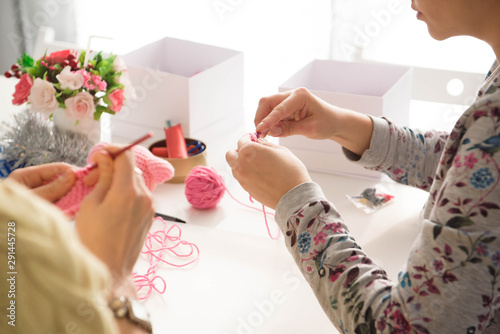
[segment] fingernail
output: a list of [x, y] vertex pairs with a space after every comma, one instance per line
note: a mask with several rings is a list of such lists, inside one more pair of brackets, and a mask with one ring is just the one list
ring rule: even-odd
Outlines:
[[282, 134], [282, 130], [281, 127], [274, 127], [270, 129], [269, 134], [272, 136], [278, 136]]
[[264, 122], [260, 122], [256, 127], [256, 131], [259, 131], [262, 126], [263, 126]]

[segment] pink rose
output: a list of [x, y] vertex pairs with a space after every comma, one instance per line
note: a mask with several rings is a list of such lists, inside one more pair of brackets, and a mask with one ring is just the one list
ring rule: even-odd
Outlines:
[[65, 113], [68, 118], [78, 120], [82, 120], [86, 118], [93, 119], [93, 115], [95, 108], [93, 98], [93, 96], [86, 92], [80, 92], [73, 97], [67, 98], [65, 101], [66, 108]]
[[36, 112], [40, 112], [49, 115], [60, 106], [55, 96], [56, 91], [52, 84], [49, 82], [40, 78], [36, 78], [31, 89], [28, 99], [31, 105], [31, 109]]
[[61, 72], [60, 74], [56, 75], [56, 77], [60, 84], [62, 90], [68, 88], [72, 90], [77, 90], [81, 88], [83, 86], [84, 82], [84, 76], [80, 73], [72, 72], [70, 66], [66, 66]]
[[123, 90], [121, 89], [114, 89], [109, 95], [108, 93], [108, 98], [111, 103], [110, 109], [116, 112], [120, 111], [122, 107], [124, 97], [123, 96]]
[[16, 84], [15, 89], [15, 91], [13, 95], [14, 99], [13, 98], [12, 103], [15, 105], [20, 105], [28, 101], [28, 97], [30, 94], [31, 87], [33, 86], [33, 80], [30, 75], [25, 73], [21, 76], [20, 81]]
[[54, 65], [58, 63], [62, 63], [64, 60], [68, 60], [75, 59], [77, 56], [77, 52], [74, 50], [61, 50], [63, 51], [59, 51], [53, 52], [47, 56], [46, 55], [43, 59], [50, 65]]
[[103, 80], [102, 79], [99, 75], [92, 75], [91, 78], [93, 83], [97, 86], [98, 90], [103, 91], [105, 91], [107, 87], [107, 82]]

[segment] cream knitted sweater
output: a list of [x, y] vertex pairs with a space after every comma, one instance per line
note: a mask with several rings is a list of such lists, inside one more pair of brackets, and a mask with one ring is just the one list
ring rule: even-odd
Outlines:
[[117, 333], [116, 324], [106, 302], [110, 284], [109, 272], [105, 266], [83, 246], [61, 211], [51, 204], [36, 196], [28, 190], [12, 181], [6, 180], [0, 183], [0, 269], [2, 276], [0, 283], [0, 333]]

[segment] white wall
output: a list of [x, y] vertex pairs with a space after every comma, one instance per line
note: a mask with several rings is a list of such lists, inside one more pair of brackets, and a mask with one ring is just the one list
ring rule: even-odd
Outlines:
[[[112, 36], [116, 39], [116, 48], [119, 53], [124, 53], [165, 36], [179, 38], [243, 51], [245, 56], [245, 88], [247, 111], [253, 115], [260, 97], [277, 92], [278, 86], [294, 72], [314, 58], [325, 58], [329, 57], [331, 19], [330, 0], [175, 0], [130, 0], [114, 1], [89, 0], [78, 2], [77, 23], [80, 44], [85, 45], [87, 36], [92, 34]], [[91, 16], [86, 14], [85, 8], [93, 8]]]
[[74, 0], [2, 0], [0, 3], [0, 73], [3, 74], [16, 60], [23, 52], [31, 53], [36, 39], [39, 27], [48, 25], [55, 28], [58, 40], [72, 42], [76, 41], [76, 35], [74, 15]]
[[[416, 20], [416, 12], [411, 9], [411, 1], [405, 0], [335, 0], [336, 19], [334, 23], [334, 44], [332, 50], [335, 58], [350, 60], [359, 59], [457, 71], [474, 72], [487, 72], [495, 57], [490, 47], [484, 42], [468, 37], [456, 37], [443, 41], [437, 41], [431, 38], [427, 30], [426, 23]], [[357, 55], [353, 50], [357, 47], [361, 49]]]

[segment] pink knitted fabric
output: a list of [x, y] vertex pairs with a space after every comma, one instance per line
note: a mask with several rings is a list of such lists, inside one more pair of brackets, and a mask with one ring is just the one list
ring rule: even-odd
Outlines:
[[[163, 159], [156, 157], [147, 149], [141, 146], [137, 145], [132, 148], [135, 158], [136, 165], [142, 172], [146, 186], [152, 191], [156, 185], [164, 182], [172, 178], [174, 174], [174, 169], [170, 163]], [[70, 217], [74, 217], [78, 211], [82, 200], [93, 190], [94, 186], [90, 187], [83, 182], [83, 178], [90, 172], [89, 166], [77, 170], [76, 175], [76, 180], [72, 189], [55, 204]], [[91, 157], [94, 153], [109, 145], [105, 143], [101, 143], [92, 148], [87, 159], [88, 164], [92, 163]]]

